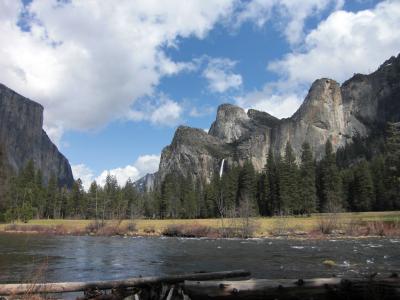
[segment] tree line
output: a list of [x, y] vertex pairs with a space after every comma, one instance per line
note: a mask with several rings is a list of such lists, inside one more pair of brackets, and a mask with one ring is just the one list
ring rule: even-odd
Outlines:
[[88, 191], [84, 190], [81, 179], [76, 180], [71, 188], [60, 187], [55, 176], [51, 176], [48, 182], [44, 182], [41, 172], [35, 169], [32, 161], [16, 176], [10, 178], [5, 196], [6, 204], [0, 213], [0, 218], [7, 221], [16, 220], [28, 220], [33, 218], [121, 219], [142, 217], [153, 218], [197, 218], [232, 217], [242, 213], [261, 216], [284, 215], [309, 215], [316, 212], [360, 211], [379, 210], [400, 210], [400, 124], [389, 123], [384, 140], [375, 138], [373, 148], [370, 140], [356, 135], [352, 143], [334, 153], [330, 139], [326, 142], [324, 159], [316, 162], [309, 144], [303, 143], [300, 160], [296, 162], [296, 157], [290, 143], [287, 144], [283, 155], [275, 155], [271, 150], [267, 155], [265, 167], [261, 173], [256, 172], [251, 162], [246, 160], [242, 165], [228, 166], [221, 178], [218, 173], [206, 184], [174, 174], [167, 175], [157, 191], [146, 193], [138, 192], [133, 182], [129, 179], [124, 186], [119, 186], [115, 176], [108, 175], [105, 183], [102, 187], [94, 181]]

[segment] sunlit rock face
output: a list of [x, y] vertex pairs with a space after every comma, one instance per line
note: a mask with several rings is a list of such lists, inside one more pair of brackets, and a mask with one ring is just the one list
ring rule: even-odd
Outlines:
[[42, 128], [43, 124], [43, 106], [20, 95], [0, 83], [0, 145], [2, 152], [2, 171], [7, 173], [7, 177], [12, 173], [16, 174], [25, 167], [29, 160], [33, 161], [36, 168], [42, 171], [44, 181], [47, 183], [53, 173], [56, 176], [60, 185], [72, 186], [73, 181], [73, 177], [70, 165], [67, 159], [61, 154]]
[[302, 143], [308, 142], [312, 149], [317, 160], [323, 158], [327, 139], [331, 140], [334, 150], [352, 142], [352, 137], [357, 134], [364, 136], [368, 135], [374, 127], [382, 125], [389, 121], [400, 121], [400, 56], [390, 58], [374, 73], [367, 75], [356, 74], [342, 85], [331, 79], [324, 78], [316, 80], [312, 85], [303, 103], [291, 118], [278, 119], [264, 112], [251, 109], [246, 113], [244, 109], [231, 104], [223, 104], [218, 109], [216, 118], [211, 127], [208, 134], [201, 130], [187, 127], [179, 127], [176, 132], [172, 143], [162, 151], [159, 171], [156, 175], [156, 182], [161, 182], [166, 174], [173, 173], [191, 177], [204, 182], [209, 182], [214, 174], [219, 171], [221, 160], [225, 158], [227, 167], [238, 164], [242, 164], [247, 160], [251, 160], [256, 170], [260, 172], [265, 165], [267, 154], [270, 148], [276, 155], [284, 153], [286, 145], [289, 141], [298, 160], [300, 159]]
[[214, 173], [217, 172], [222, 159], [232, 155], [232, 151], [231, 146], [220, 139], [208, 134], [202, 130], [184, 126], [180, 126], [176, 131], [171, 145], [164, 148], [161, 155], [159, 171], [156, 176], [156, 183], [161, 182], [167, 174], [172, 173], [176, 175], [181, 175], [185, 177], [191, 177], [195, 181], [209, 182]]
[[135, 188], [141, 193], [150, 192], [154, 190], [154, 186], [155, 174], [147, 174], [141, 178], [134, 183]]
[[217, 113], [217, 118], [210, 127], [209, 134], [220, 139], [224, 142], [229, 143], [233, 142], [237, 140], [242, 136], [249, 133], [251, 129], [250, 123], [250, 119], [246, 113], [245, 110], [237, 106], [229, 104], [223, 104], [218, 107]]

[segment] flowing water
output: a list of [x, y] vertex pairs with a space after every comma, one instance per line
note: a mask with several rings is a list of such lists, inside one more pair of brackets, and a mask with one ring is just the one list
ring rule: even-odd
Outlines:
[[[252, 277], [263, 278], [296, 278], [319, 277], [335, 275], [348, 275], [364, 273], [400, 271], [400, 239], [313, 240], [281, 240], [277, 239], [225, 240], [165, 238], [133, 238], [111, 237], [71, 236], [2, 235], [1, 235], [0, 236], [0, 283], [25, 281], [30, 280], [38, 275], [41, 281], [85, 281], [115, 279], [129, 277], [172, 274], [201, 271], [217, 271], [237, 269], [245, 269], [252, 272]], [[322, 261], [330, 259], [338, 264], [331, 268], [326, 267]]]

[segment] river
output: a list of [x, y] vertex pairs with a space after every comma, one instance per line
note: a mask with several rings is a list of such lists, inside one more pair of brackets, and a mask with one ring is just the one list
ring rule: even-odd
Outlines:
[[[114, 279], [139, 276], [171, 274], [199, 271], [217, 271], [237, 269], [245, 269], [251, 272], [253, 277], [262, 278], [298, 278], [319, 277], [335, 275], [348, 275], [364, 273], [400, 271], [400, 239], [381, 238], [344, 240], [301, 240], [269, 239], [231, 240], [161, 238], [133, 238], [111, 237], [73, 236], [7, 235], [0, 235], [0, 283], [28, 281], [34, 279], [41, 281], [85, 281]], [[332, 260], [338, 264], [330, 269], [323, 264], [323, 260]]]

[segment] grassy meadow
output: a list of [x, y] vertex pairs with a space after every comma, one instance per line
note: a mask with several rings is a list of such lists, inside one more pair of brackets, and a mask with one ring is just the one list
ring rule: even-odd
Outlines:
[[166, 235], [173, 236], [196, 236], [221, 237], [218, 233], [223, 228], [241, 230], [246, 227], [246, 237], [294, 236], [315, 237], [328, 234], [333, 234], [345, 236], [400, 235], [400, 210], [391, 212], [370, 212], [327, 214], [315, 214], [309, 217], [294, 216], [286, 217], [258, 217], [247, 219], [224, 219], [222, 228], [220, 219], [166, 219], [162, 220], [148, 219], [122, 220], [108, 220], [100, 226], [98, 221], [90, 220], [46, 219], [31, 220], [27, 223], [18, 222], [11, 224], [0, 224], [0, 232], [40, 233], [45, 234], [78, 235], [133, 235], [156, 236]]

